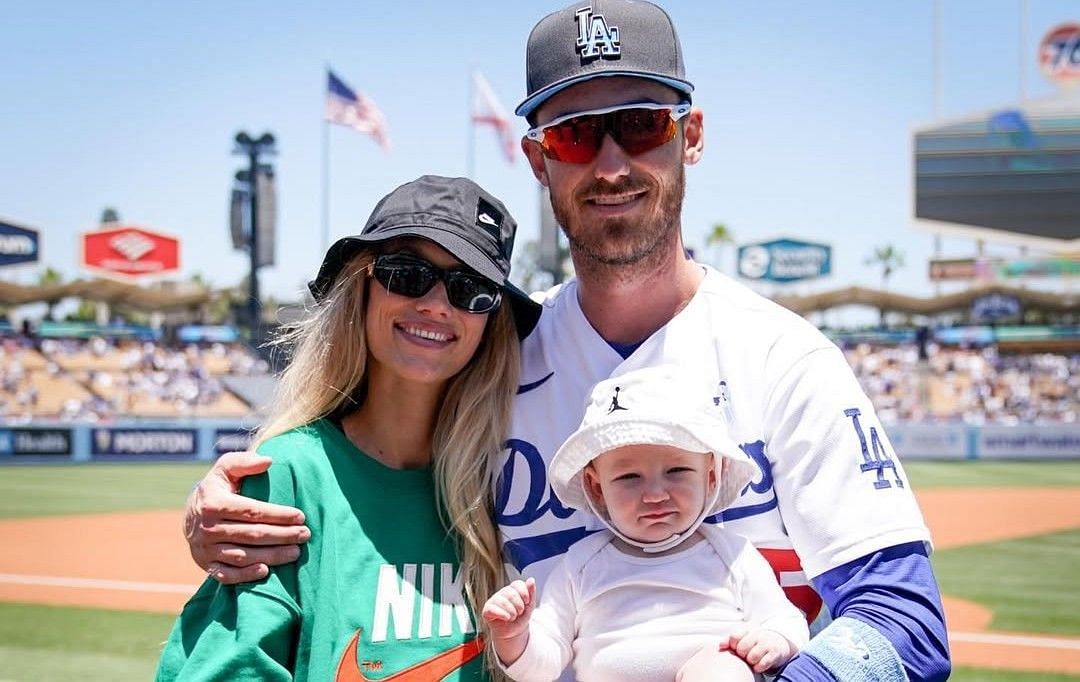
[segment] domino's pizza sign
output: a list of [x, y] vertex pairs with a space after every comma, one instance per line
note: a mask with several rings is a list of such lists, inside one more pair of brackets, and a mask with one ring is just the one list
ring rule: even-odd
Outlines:
[[1052, 28], [1040, 41], [1038, 59], [1042, 73], [1055, 84], [1068, 86], [1080, 84], [1080, 23], [1067, 23]]
[[37, 230], [0, 220], [0, 267], [37, 262], [40, 257], [40, 238]]
[[827, 276], [831, 273], [831, 246], [827, 245], [788, 239], [778, 239], [739, 247], [737, 257], [739, 275], [747, 279], [777, 282], [791, 282]]

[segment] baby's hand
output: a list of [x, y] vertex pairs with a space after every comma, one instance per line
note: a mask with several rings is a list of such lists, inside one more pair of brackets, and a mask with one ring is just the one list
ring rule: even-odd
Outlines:
[[783, 665], [797, 653], [797, 649], [787, 638], [775, 631], [763, 628], [741, 628], [732, 633], [727, 641], [721, 641], [720, 651], [730, 650], [744, 660], [755, 673], [764, 673]]
[[516, 580], [502, 588], [488, 599], [482, 610], [482, 615], [489, 624], [494, 639], [513, 638], [527, 631], [529, 619], [535, 605], [536, 584], [534, 578], [523, 580]]

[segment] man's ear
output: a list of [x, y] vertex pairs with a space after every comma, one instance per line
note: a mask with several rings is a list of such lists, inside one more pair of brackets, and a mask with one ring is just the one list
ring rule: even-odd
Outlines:
[[540, 144], [523, 136], [521, 140], [521, 147], [527, 159], [531, 169], [537, 181], [546, 187], [550, 186], [549, 183], [545, 160]]
[[684, 147], [683, 152], [685, 165], [695, 165], [700, 159], [703, 153], [704, 143], [703, 112], [699, 107], [693, 107], [684, 120], [683, 134]]
[[585, 467], [583, 474], [583, 483], [587, 496], [588, 494], [597, 510], [601, 511], [606, 513], [606, 508], [599, 479], [591, 463]]

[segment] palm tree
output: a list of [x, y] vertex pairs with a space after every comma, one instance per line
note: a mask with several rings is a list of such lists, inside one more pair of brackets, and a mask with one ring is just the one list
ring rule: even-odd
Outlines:
[[100, 220], [101, 224], [119, 223], [120, 219], [118, 211], [114, 208], [110, 206], [103, 209]]
[[200, 272], [195, 272], [190, 276], [189, 281], [191, 285], [199, 288], [208, 290], [212, 289], [212, 283]]
[[[43, 287], [57, 285], [61, 284], [63, 280], [63, 275], [57, 270], [48, 265], [39, 275], [38, 280], [38, 285]], [[52, 321], [55, 306], [61, 299], [46, 300], [47, 309], [46, 312], [46, 318]]]
[[[882, 272], [882, 291], [887, 291], [889, 278], [896, 270], [904, 266], [904, 254], [891, 244], [874, 248], [873, 254], [865, 259], [864, 263], [869, 266], [880, 265]], [[885, 327], [885, 312], [884, 307], [879, 307], [879, 318], [881, 327]]]
[[723, 247], [728, 244], [734, 243], [734, 236], [731, 230], [723, 223], [714, 223], [710, 232], [706, 238], [706, 243], [707, 247], [717, 247], [717, 252], [716, 262], [717, 268], [722, 270], [719, 261], [723, 251]]

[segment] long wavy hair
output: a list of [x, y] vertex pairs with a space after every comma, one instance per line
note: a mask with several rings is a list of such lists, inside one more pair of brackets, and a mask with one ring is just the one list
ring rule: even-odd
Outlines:
[[[445, 524], [456, 535], [466, 594], [479, 632], [488, 635], [481, 613], [483, 603], [507, 581], [494, 519], [493, 494], [496, 458], [507, 435], [519, 371], [519, 344], [510, 304], [507, 300], [490, 316], [481, 341], [469, 364], [449, 381], [437, 418], [432, 444], [433, 470], [438, 506]], [[290, 362], [283, 372], [266, 421], [255, 434], [254, 445], [328, 415], [346, 414], [360, 407], [366, 398], [366, 362], [368, 353], [364, 331], [369, 275], [377, 251], [368, 248], [357, 255], [342, 269], [325, 301], [310, 308], [306, 317], [278, 333], [272, 343], [292, 350]], [[505, 679], [494, 665], [492, 647], [486, 647], [491, 679]]]

